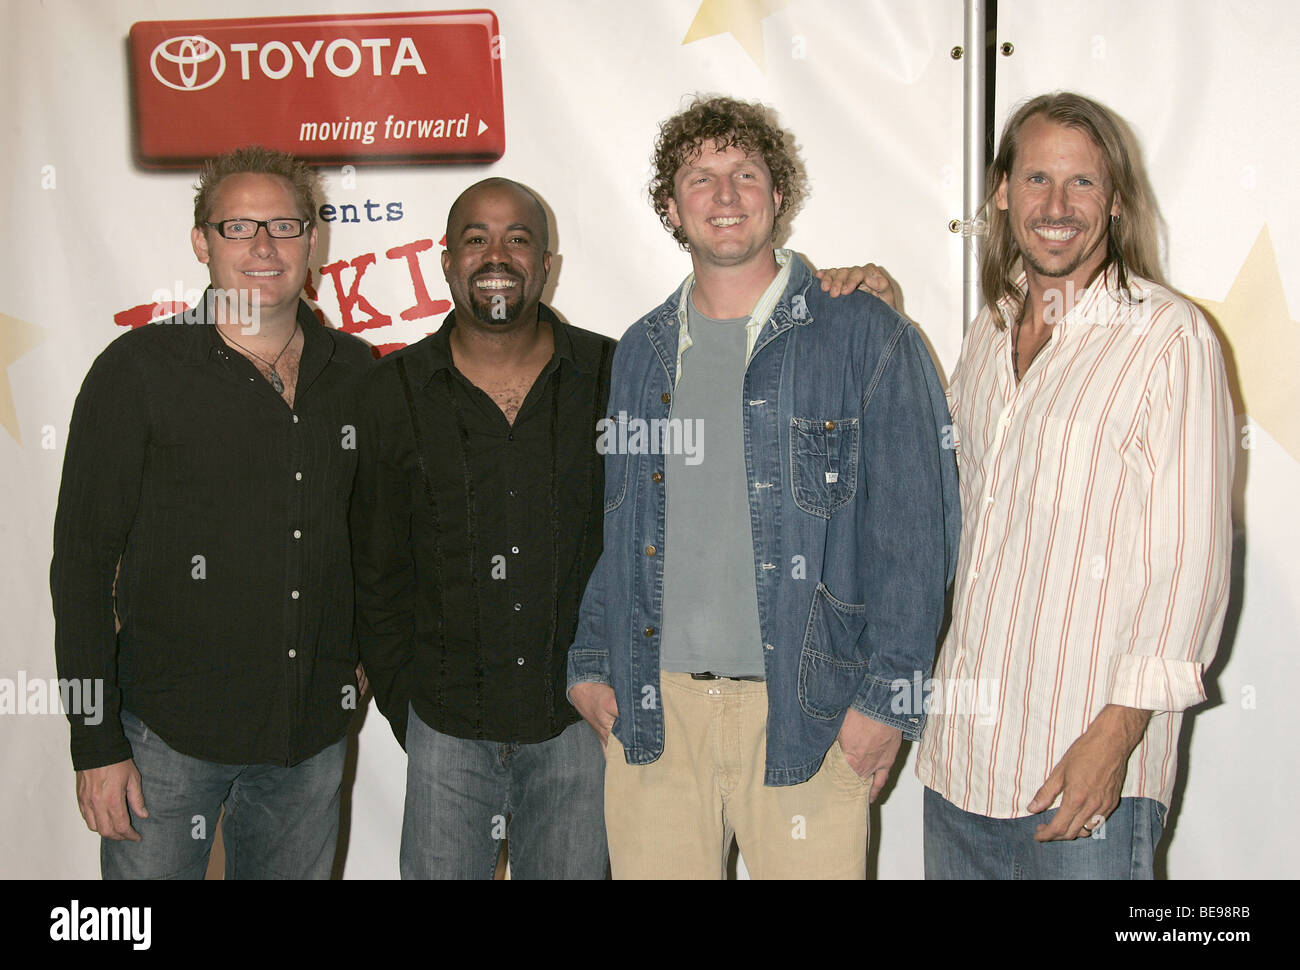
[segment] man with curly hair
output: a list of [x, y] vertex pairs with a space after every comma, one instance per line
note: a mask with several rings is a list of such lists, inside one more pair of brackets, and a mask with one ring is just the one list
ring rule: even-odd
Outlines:
[[790, 138], [761, 106], [718, 97], [700, 98], [660, 127], [650, 197], [664, 225], [690, 254], [694, 271], [666, 301], [630, 327], [616, 350], [602, 444], [606, 459], [605, 549], [587, 588], [569, 661], [569, 697], [606, 746], [606, 822], [614, 877], [720, 878], [734, 835], [752, 877], [864, 877], [870, 803], [884, 787], [903, 737], [918, 737], [922, 715], [895, 711], [891, 685], [929, 671], [959, 536], [955, 461], [943, 441], [949, 414], [931, 360], [916, 330], [883, 302], [860, 291], [833, 301], [799, 257], [773, 244], [804, 195], [804, 177]]

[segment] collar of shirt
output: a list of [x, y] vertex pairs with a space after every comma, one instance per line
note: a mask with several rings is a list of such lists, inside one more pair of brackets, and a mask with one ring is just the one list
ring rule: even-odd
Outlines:
[[[239, 354], [238, 350], [229, 346], [221, 337], [211, 318], [210, 307], [215, 297], [213, 288], [209, 285], [196, 305], [176, 318], [183, 325], [188, 325], [192, 335], [181, 359], [185, 365], [198, 365], [222, 359], [222, 355]], [[300, 362], [297, 388], [299, 394], [317, 377], [324, 366], [333, 357], [334, 343], [329, 333], [330, 329], [321, 323], [309, 305], [300, 299], [297, 306], [296, 318], [305, 338]]]
[[[407, 357], [407, 366], [410, 371], [413, 384], [424, 387], [439, 371], [455, 369], [450, 343], [450, 334], [455, 325], [455, 309], [445, 317], [441, 326], [427, 342], [427, 352], [420, 358]], [[565, 361], [580, 373], [593, 373], [597, 365], [591, 361], [579, 358], [568, 326], [546, 305], [538, 304], [539, 321], [549, 322], [552, 328], [554, 343], [553, 360], [556, 366]]]
[[[786, 249], [775, 249], [774, 254], [780, 270], [757, 301], [746, 324], [746, 358], [751, 355], [763, 326], [769, 321], [777, 303], [788, 283], [793, 252]], [[688, 303], [696, 276], [693, 272], [685, 280], [680, 291], [677, 315], [679, 326], [676, 359], [676, 380], [680, 382], [683, 355], [692, 344], [688, 328]]]
[[[1133, 306], [1145, 297], [1147, 288], [1143, 281], [1129, 273], [1127, 295], [1120, 290], [1118, 267], [1112, 262], [1104, 271], [1096, 276], [1070, 308], [1057, 322], [1067, 328], [1081, 326], [1112, 326], [1125, 322]], [[1008, 343], [1016, 321], [1015, 308], [1010, 296], [999, 302], [999, 310], [1005, 325], [1003, 332]], [[1022, 295], [1027, 294], [1027, 274], [1022, 269], [1015, 282]], [[1067, 294], [1072, 290], [1072, 284], [1068, 284]]]

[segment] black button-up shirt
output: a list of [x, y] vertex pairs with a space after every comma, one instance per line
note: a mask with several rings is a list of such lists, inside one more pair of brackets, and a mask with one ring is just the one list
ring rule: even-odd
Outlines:
[[531, 743], [552, 738], [579, 717], [566, 698], [566, 654], [575, 634], [580, 597], [601, 550], [604, 474], [595, 431], [606, 405], [613, 340], [563, 323], [544, 305], [538, 311], [553, 327], [555, 352], [529, 391], [512, 427], [491, 397], [467, 380], [454, 366], [449, 341], [454, 311], [433, 335], [384, 359], [364, 381], [358, 472], [351, 506], [359, 649], [379, 707], [404, 743], [408, 703], [433, 729], [462, 738]]
[[[103, 679], [105, 706], [100, 724], [71, 715], [73, 764], [79, 771], [132, 757], [117, 715], [125, 707], [180, 753], [220, 763], [289, 765], [308, 758], [340, 738], [356, 705], [352, 589], [346, 507], [356, 463], [355, 390], [358, 377], [375, 364], [369, 347], [354, 337], [322, 326], [303, 302], [297, 308], [304, 344], [292, 410], [245, 357], [227, 346], [206, 319], [207, 294], [194, 321], [178, 317], [125, 333], [96, 358], [83, 384], [72, 415], [56, 517], [51, 575], [59, 677]], [[120, 632], [114, 633], [114, 574], [120, 560], [115, 593]]]

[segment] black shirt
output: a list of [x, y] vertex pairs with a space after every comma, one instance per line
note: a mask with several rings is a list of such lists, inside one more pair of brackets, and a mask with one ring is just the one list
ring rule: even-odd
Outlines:
[[[295, 764], [339, 739], [357, 703], [343, 689], [355, 684], [352, 591], [346, 509], [356, 463], [355, 388], [358, 377], [375, 364], [369, 348], [358, 339], [321, 325], [304, 302], [297, 307], [304, 343], [292, 410], [244, 356], [226, 346], [206, 314], [207, 294], [187, 324], [185, 314], [126, 333], [109, 345], [92, 365], [76, 400], [69, 432], [55, 525], [51, 575], [59, 677], [104, 678], [105, 711], [97, 727], [72, 715], [71, 755], [78, 771], [132, 757], [118, 719], [121, 708], [135, 714], [173, 748], [186, 755], [227, 764]], [[114, 634], [114, 573], [120, 557], [115, 596], [121, 631]]]
[[551, 739], [579, 717], [566, 698], [566, 653], [574, 637], [581, 594], [602, 548], [603, 466], [596, 448], [596, 427], [606, 405], [613, 340], [563, 323], [542, 305], [538, 314], [554, 328], [554, 355], [534, 383], [511, 426], [495, 402], [454, 368], [449, 341], [455, 314], [449, 314], [438, 332], [384, 359], [365, 380], [357, 478], [351, 506], [359, 649], [378, 704], [404, 744], [408, 704], [435, 730], [461, 738], [530, 743]]

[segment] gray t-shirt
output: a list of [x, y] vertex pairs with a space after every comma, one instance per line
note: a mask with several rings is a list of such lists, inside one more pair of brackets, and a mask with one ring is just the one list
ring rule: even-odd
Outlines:
[[[660, 666], [669, 671], [711, 672], [728, 676], [764, 676], [743, 436], [743, 381], [747, 360], [745, 318], [717, 321], [699, 314], [691, 300], [688, 304], [688, 325], [692, 343], [683, 356], [681, 376], [673, 393], [670, 417], [679, 441], [694, 441], [694, 455], [678, 447], [665, 456], [666, 503], [664, 597]], [[695, 438], [683, 437], [685, 422], [692, 422]]]

